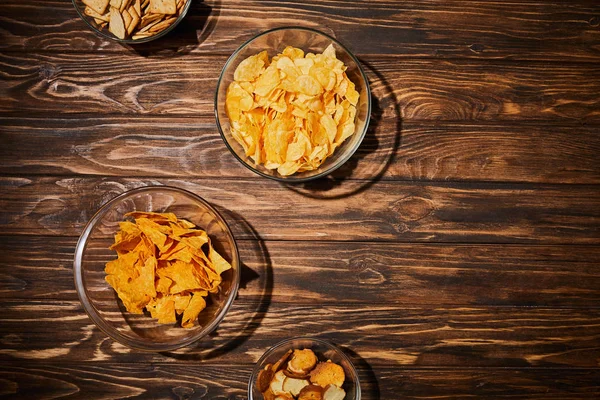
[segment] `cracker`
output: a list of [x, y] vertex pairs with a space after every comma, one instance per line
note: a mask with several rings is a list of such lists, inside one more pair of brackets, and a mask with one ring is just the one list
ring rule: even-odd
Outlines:
[[176, 0], [150, 0], [149, 5], [149, 12], [154, 13], [171, 15], [177, 13], [177, 7]]
[[85, 5], [89, 7], [95, 11], [99, 14], [104, 14], [108, 6], [109, 2], [109, 0], [82, 0]]
[[113, 33], [117, 37], [121, 39], [125, 39], [126, 35], [126, 30], [123, 18], [117, 9], [111, 8], [110, 12], [109, 31]]
[[108, 22], [109, 18], [107, 14], [100, 14], [96, 12], [96, 11], [89, 7], [85, 7], [84, 14], [89, 16], [95, 19], [96, 20], [100, 20], [104, 22]]

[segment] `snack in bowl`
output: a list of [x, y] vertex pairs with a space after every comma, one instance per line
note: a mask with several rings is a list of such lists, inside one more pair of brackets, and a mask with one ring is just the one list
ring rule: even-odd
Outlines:
[[107, 28], [111, 33], [121, 40], [130, 39], [135, 40], [148, 38], [157, 34], [172, 25], [182, 13], [187, 2], [192, 0], [81, 0], [85, 6], [83, 13], [95, 21], [95, 27], [100, 30]]
[[256, 386], [266, 400], [343, 400], [347, 394], [342, 387], [346, 379], [343, 367], [329, 360], [319, 361], [317, 355], [310, 349], [289, 349], [275, 364], [267, 364], [258, 374], [256, 380]]
[[246, 156], [270, 170], [276, 170], [281, 176], [288, 176], [299, 172], [315, 170], [348, 138], [354, 134], [359, 94], [354, 84], [345, 73], [347, 67], [336, 56], [335, 48], [330, 44], [321, 54], [306, 53], [301, 49], [289, 46], [270, 60], [265, 50], [242, 61], [235, 70], [233, 80], [228, 87], [225, 99], [225, 110], [230, 122], [232, 136], [244, 149]]
[[141, 212], [135, 211], [124, 215], [133, 218], [133, 222], [127, 220], [119, 223], [120, 230], [115, 234], [115, 240], [109, 249], [117, 251], [117, 259], [107, 262], [105, 268], [106, 280], [117, 293], [129, 313], [142, 314], [145, 308], [159, 323], [170, 324], [175, 323], [181, 316], [181, 327], [192, 328], [198, 315], [206, 306], [205, 297], [210, 293], [218, 293], [222, 273], [230, 269], [231, 265], [215, 250], [207, 233], [185, 219], [179, 219], [172, 213]]

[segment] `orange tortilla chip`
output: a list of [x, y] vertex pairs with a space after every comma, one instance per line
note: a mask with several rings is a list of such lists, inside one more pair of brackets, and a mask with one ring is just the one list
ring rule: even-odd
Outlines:
[[136, 211], [125, 214], [126, 217], [133, 217], [134, 219], [143, 218], [149, 219], [155, 221], [164, 221], [177, 222], [178, 220], [176, 215], [172, 213], [165, 213], [147, 212]]
[[204, 298], [210, 293], [216, 293], [222, 280], [221, 274], [232, 266], [213, 248], [207, 233], [188, 221], [179, 219], [172, 213], [133, 212], [126, 215], [136, 221], [124, 221], [119, 224], [120, 229], [115, 235], [115, 243], [109, 247], [117, 252], [117, 258], [105, 264], [106, 280], [116, 292], [128, 311], [132, 313], [141, 314], [145, 308], [160, 323], [175, 323], [179, 314], [181, 318], [181, 326], [185, 328], [193, 327], [198, 315], [206, 306]]
[[188, 306], [186, 308], [183, 313], [182, 324], [183, 328], [190, 328], [194, 326], [194, 322], [197, 318], [199, 314], [206, 306], [206, 302], [202, 296], [195, 294], [191, 299]]

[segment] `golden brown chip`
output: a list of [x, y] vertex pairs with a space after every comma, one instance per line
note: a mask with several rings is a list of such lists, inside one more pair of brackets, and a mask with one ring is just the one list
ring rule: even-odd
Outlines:
[[287, 365], [287, 369], [292, 372], [298, 374], [306, 374], [310, 372], [316, 365], [318, 361], [317, 357], [314, 352], [310, 349], [304, 349], [302, 350], [296, 349]]
[[311, 383], [324, 387], [330, 384], [340, 387], [343, 385], [345, 378], [345, 374], [343, 369], [341, 366], [330, 361], [325, 362], [319, 362], [315, 368], [311, 371], [310, 375], [310, 379]]
[[226, 90], [225, 109], [229, 119], [231, 134], [253, 161], [284, 176], [318, 168], [355, 130], [356, 106], [360, 97], [354, 85], [345, 74], [346, 66], [336, 57], [334, 48], [331, 44], [321, 54], [305, 53], [300, 49], [288, 47], [269, 61], [266, 51], [251, 56], [240, 62], [234, 72], [234, 80]]
[[281, 356], [281, 357], [271, 368], [273, 372], [277, 372], [282, 369], [285, 369], [287, 365], [287, 362], [292, 353], [292, 349], [291, 349]]
[[274, 374], [270, 367], [264, 369], [259, 372], [257, 377], [256, 384], [257, 387], [259, 391], [264, 392], [269, 388], [269, 386]]
[[306, 379], [310, 376], [309, 375], [308, 373], [295, 373], [290, 371], [286, 369], [287, 370], [283, 370], [284, 374], [288, 377], [299, 379]]
[[298, 395], [298, 400], [323, 400], [323, 388], [317, 385], [308, 385], [303, 388]]
[[269, 387], [263, 394], [264, 400], [275, 400], [276, 395], [273, 392]]
[[274, 400], [294, 400], [294, 398], [291, 394], [287, 393], [280, 393], [282, 394], [275, 395]]

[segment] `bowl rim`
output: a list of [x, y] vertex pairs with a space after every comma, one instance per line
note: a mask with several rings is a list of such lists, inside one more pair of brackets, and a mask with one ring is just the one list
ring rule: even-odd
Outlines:
[[[73, 264], [75, 288], [84, 310], [97, 327], [113, 340], [127, 347], [143, 351], [152, 352], [169, 351], [190, 345], [209, 334], [221, 323], [236, 297], [239, 287], [241, 276], [241, 264], [237, 244], [232, 232], [224, 218], [219, 214], [217, 210], [201, 197], [187, 190], [170, 186], [152, 185], [137, 188], [123, 192], [105, 203], [99, 208], [85, 226], [76, 245]], [[167, 343], [151, 344], [129, 339], [126, 344], [119, 335], [115, 335], [107, 326], [102, 317], [100, 317], [85, 294], [82, 271], [82, 260], [88, 237], [96, 223], [113, 205], [126, 197], [147, 191], [170, 191], [185, 195], [199, 202], [209, 210], [222, 224], [232, 239], [232, 262], [239, 266], [235, 272], [230, 293], [221, 311], [215, 316], [214, 320], [195, 335], [178, 343]]]
[[88, 16], [83, 13], [77, 3], [82, 1], [80, 0], [72, 0], [72, 3], [78, 15], [87, 25], [93, 32], [102, 37], [119, 43], [128, 44], [135, 44], [146, 43], [163, 37], [176, 27], [183, 19], [186, 15], [193, 0], [187, 0], [180, 15], [178, 17], [171, 25], [154, 35], [140, 39], [121, 39], [115, 36], [109, 31], [105, 32], [92, 25], [88, 18]]
[[285, 339], [277, 343], [266, 350], [255, 364], [252, 371], [248, 385], [248, 399], [253, 399], [252, 390], [258, 374], [262, 368], [260, 367], [266, 359], [266, 358], [279, 349], [295, 341], [302, 340], [311, 341], [332, 349], [346, 362], [351, 366], [351, 372], [353, 373], [356, 380], [356, 396], [355, 400], [361, 400], [361, 392], [360, 379], [358, 373], [354, 364], [341, 348], [328, 341], [310, 336], [299, 336], [296, 337]]
[[[239, 162], [251, 171], [261, 176], [281, 182], [288, 183], [300, 183], [318, 179], [330, 174], [342, 166], [354, 155], [364, 139], [368, 130], [370, 122], [372, 109], [372, 98], [369, 81], [365, 72], [357, 57], [343, 44], [338, 40], [330, 35], [313, 28], [298, 26], [285, 26], [270, 29], [260, 33], [245, 41], [227, 60], [219, 76], [216, 87], [214, 98], [214, 111], [217, 128], [223, 141], [228, 149]], [[362, 79], [365, 83], [367, 96], [367, 115], [364, 128], [360, 133], [360, 137], [354, 149], [329, 168], [309, 177], [295, 177], [292, 175], [285, 177], [277, 175], [269, 175], [253, 167], [240, 157], [234, 150], [229, 143], [225, 135], [219, 116], [218, 108], [219, 92], [225, 72], [228, 69], [235, 58], [244, 48], [257, 39], [265, 35], [281, 30], [300, 30], [312, 32], [325, 37], [341, 47], [352, 59], [357, 66]]]

